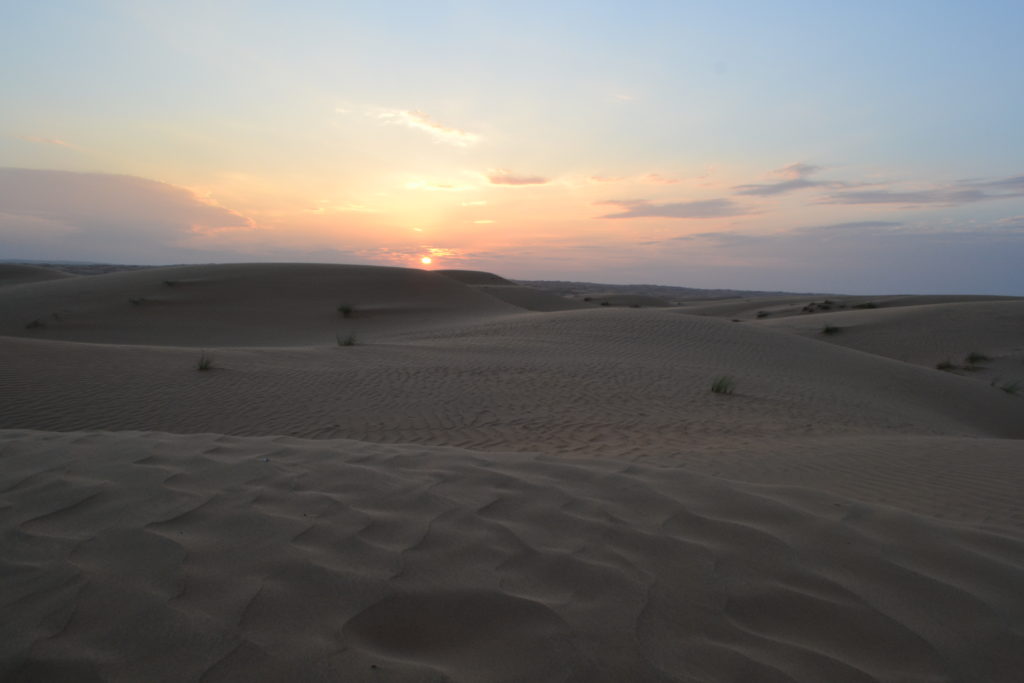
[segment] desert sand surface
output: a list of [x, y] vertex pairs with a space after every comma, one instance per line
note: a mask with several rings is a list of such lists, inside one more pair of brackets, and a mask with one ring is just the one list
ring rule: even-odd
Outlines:
[[0, 287], [14, 285], [73, 277], [73, 275], [49, 268], [25, 264], [16, 264], [0, 263]]
[[[642, 308], [570, 300], [487, 273], [313, 264], [243, 264], [156, 268], [77, 277], [35, 275], [0, 287], [0, 679], [15, 681], [908, 681], [1018, 682], [1024, 669], [1024, 299], [1007, 297], [835, 297], [779, 296]], [[731, 395], [709, 390], [722, 375], [735, 382]]]

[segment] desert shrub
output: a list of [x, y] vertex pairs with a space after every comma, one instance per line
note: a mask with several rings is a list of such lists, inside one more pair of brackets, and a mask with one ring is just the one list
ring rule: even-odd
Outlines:
[[719, 376], [712, 381], [711, 390], [712, 392], [718, 394], [730, 395], [734, 393], [735, 386], [735, 382], [733, 378], [729, 376]]
[[133, 305], [140, 305], [144, 304], [147, 300], [143, 297], [133, 297], [128, 300]]
[[878, 308], [878, 304], [874, 302], [861, 302], [863, 303], [853, 304], [851, 307], [855, 309], [873, 309]]
[[979, 352], [973, 351], [965, 356], [965, 362], [969, 365], [976, 365], [980, 363], [991, 361], [991, 357]]
[[207, 371], [213, 368], [213, 362], [212, 357], [208, 356], [204, 350], [201, 355], [196, 364], [196, 369], [200, 371]]
[[354, 315], [355, 309], [353, 305], [349, 304], [341, 304], [337, 307], [337, 311], [342, 314], [343, 318], [350, 318]]
[[765, 311], [758, 311], [756, 315], [758, 319], [764, 318], [770, 315], [769, 312]]
[[935, 367], [940, 370], [946, 371], [950, 371], [955, 369], [956, 367], [951, 361], [947, 359], [936, 364]]
[[38, 318], [31, 321], [25, 325], [25, 329], [33, 329], [42, 328], [46, 326], [44, 322]]
[[821, 331], [822, 334], [827, 335], [831, 335], [835, 334], [839, 332], [841, 328], [837, 326], [826, 324]]
[[356, 343], [356, 337], [352, 334], [344, 336], [336, 333], [337, 346], [354, 346]]

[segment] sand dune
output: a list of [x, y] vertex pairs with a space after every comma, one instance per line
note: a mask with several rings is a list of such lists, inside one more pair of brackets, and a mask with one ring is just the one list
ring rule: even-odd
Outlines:
[[[279, 264], [175, 267], [23, 284], [0, 289], [0, 558], [2, 621], [0, 676], [3, 680], [706, 681], [1017, 681], [1024, 664], [1024, 398], [977, 380], [1020, 362], [1022, 300], [914, 301], [800, 315], [801, 299], [768, 299], [667, 309], [593, 307], [558, 311], [555, 298], [486, 273]], [[992, 353], [989, 371], [938, 372], [930, 359], [962, 348]], [[709, 384], [723, 374], [735, 378], [734, 395], [713, 394]], [[357, 343], [339, 347], [335, 335], [352, 331]], [[197, 371], [200, 353], [213, 360], [213, 369]]]
[[[937, 303], [871, 310], [856, 310], [818, 313], [813, 315], [761, 321], [757, 324], [793, 332], [806, 336], [817, 336], [826, 341], [882, 356], [931, 367], [945, 359], [961, 362], [971, 352], [983, 353], [995, 359], [1024, 360], [1024, 299]], [[835, 334], [821, 335], [825, 325], [839, 328]], [[1024, 378], [1024, 367], [1020, 373]]]
[[0, 287], [75, 277], [72, 275], [49, 268], [24, 264], [8, 264], [0, 263]]
[[[308, 264], [233, 264], [213, 266], [181, 266], [131, 271], [43, 283], [6, 292], [0, 299], [0, 333], [38, 338], [120, 344], [202, 346], [287, 346], [332, 342], [339, 331], [356, 331], [371, 337], [381, 331], [444, 327], [457, 320], [474, 320], [521, 310], [441, 275], [421, 270], [372, 266], [343, 266]], [[338, 307], [351, 309], [346, 317]]]
[[924, 306], [934, 304], [1004, 301], [1021, 301], [1016, 297], [973, 295], [912, 295], [876, 296], [809, 295], [805, 294], [762, 297], [748, 297], [710, 302], [697, 301], [686, 304], [682, 310], [688, 314], [745, 319], [757, 319], [802, 316], [810, 311], [816, 314]]

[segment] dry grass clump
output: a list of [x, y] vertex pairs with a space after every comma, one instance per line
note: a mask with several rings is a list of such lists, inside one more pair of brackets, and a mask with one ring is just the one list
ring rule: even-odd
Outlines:
[[717, 394], [730, 395], [734, 393], [735, 387], [735, 381], [732, 377], [723, 375], [723, 376], [716, 377], [711, 386], [711, 391]]

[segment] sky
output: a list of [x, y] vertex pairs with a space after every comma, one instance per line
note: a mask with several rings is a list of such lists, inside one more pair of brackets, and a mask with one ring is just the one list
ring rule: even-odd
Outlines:
[[860, 294], [911, 293], [1024, 294], [1024, 4], [1018, 0], [814, 2], [601, 0], [495, 1], [50, 0], [2, 3], [0, 23], [0, 259], [70, 260], [146, 264], [276, 261], [353, 263], [484, 270], [515, 278]]

